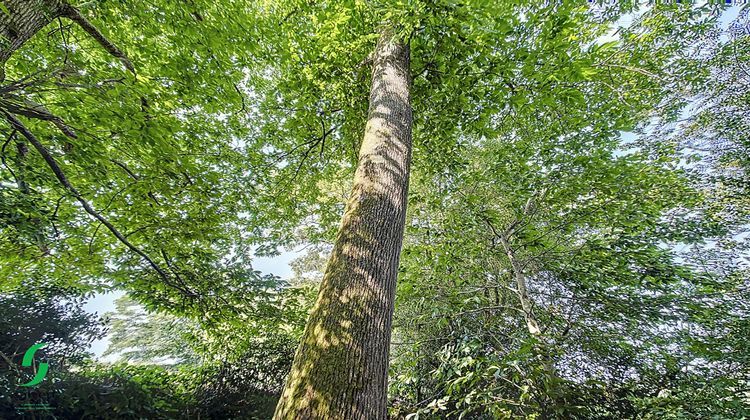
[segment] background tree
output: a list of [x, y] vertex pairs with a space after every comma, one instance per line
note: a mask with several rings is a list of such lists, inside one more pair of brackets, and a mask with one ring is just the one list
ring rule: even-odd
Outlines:
[[[617, 133], [598, 129], [598, 115], [576, 116], [575, 109], [554, 106], [539, 114], [515, 113], [515, 118], [500, 128], [497, 139], [479, 140], [450, 174], [417, 180], [411, 227], [407, 232], [402, 282], [398, 294], [396, 344], [393, 397], [401, 413], [501, 417], [544, 415], [568, 417], [603, 418], [634, 416], [743, 416], [746, 404], [742, 371], [728, 368], [738, 360], [726, 351], [718, 351], [710, 364], [693, 340], [709, 331], [727, 333], [741, 329], [738, 317], [717, 314], [731, 307], [743, 314], [742, 304], [716, 304], [716, 295], [726, 295], [730, 301], [743, 293], [733, 269], [719, 275], [716, 268], [733, 266], [717, 259], [711, 269], [679, 251], [697, 246], [703, 238], [724, 238], [727, 232], [702, 210], [711, 199], [695, 188], [687, 170], [675, 170], [680, 156], [622, 142]], [[666, 61], [675, 47], [656, 35], [663, 30], [688, 32], [709, 26], [696, 14], [676, 14], [670, 9], [653, 9], [621, 34], [629, 52], [644, 50], [636, 44], [646, 41], [653, 55]], [[654, 106], [661, 112], [675, 105], [662, 87], [648, 82], [670, 76], [668, 67], [630, 68], [644, 77], [641, 94], [643, 109], [633, 108], [633, 115], [647, 115]], [[555, 115], [560, 124], [538, 125], [545, 114]], [[704, 323], [709, 319], [726, 319], [725, 329]], [[518, 271], [523, 272], [528, 298], [518, 286]], [[600, 47], [612, 58], [620, 54], [611, 44]], [[628, 37], [647, 29], [654, 37]], [[707, 310], [718, 317], [696, 316]], [[586, 103], [597, 103], [596, 96], [584, 98]], [[712, 400], [717, 393], [726, 396], [720, 402]], [[711, 369], [725, 363], [726, 369]], [[607, 109], [606, 101], [596, 109]], [[693, 42], [689, 36], [679, 42]], [[630, 97], [627, 104], [639, 104]]]
[[115, 301], [115, 312], [107, 314], [107, 321], [110, 328], [108, 337], [110, 342], [103, 356], [116, 355], [118, 359], [129, 362], [140, 363], [158, 364], [162, 363], [193, 364], [200, 364], [200, 358], [194, 349], [195, 331], [199, 326], [189, 319], [176, 317], [167, 313], [149, 313], [140, 305], [127, 296], [123, 296]]

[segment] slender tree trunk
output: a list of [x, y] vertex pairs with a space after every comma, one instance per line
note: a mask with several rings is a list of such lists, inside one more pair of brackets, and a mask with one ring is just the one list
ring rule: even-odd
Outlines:
[[509, 259], [516, 284], [517, 295], [521, 304], [529, 333], [535, 336], [541, 336], [541, 331], [538, 322], [533, 313], [532, 303], [528, 295], [525, 273], [520, 261], [516, 257], [515, 252], [505, 237], [501, 236], [500, 241]]
[[530, 334], [535, 337], [537, 341], [535, 347], [540, 357], [545, 372], [546, 390], [546, 396], [550, 402], [542, 402], [542, 410], [543, 418], [552, 417], [554, 408], [561, 404], [559, 397], [559, 385], [560, 377], [557, 372], [551, 350], [551, 343], [548, 337], [543, 334], [537, 318], [533, 312], [533, 305], [528, 293], [526, 277], [523, 265], [518, 259], [512, 246], [507, 238], [501, 236], [500, 241], [509, 259], [516, 283], [517, 295], [521, 304], [525, 317], [527, 328]]
[[395, 39], [392, 30], [382, 30], [373, 58], [372, 82], [368, 117], [351, 195], [348, 201], [332, 255], [326, 269], [316, 304], [311, 313], [282, 396], [276, 410], [274, 419], [385, 419], [387, 415], [387, 377], [392, 318], [397, 274], [404, 229], [410, 164], [412, 115], [410, 97], [409, 47]]

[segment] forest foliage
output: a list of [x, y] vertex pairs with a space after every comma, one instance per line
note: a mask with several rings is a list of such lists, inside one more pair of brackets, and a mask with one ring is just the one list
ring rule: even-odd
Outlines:
[[[56, 16], [6, 60], [0, 89], [0, 419], [29, 415], [20, 404], [44, 402], [56, 418], [270, 418], [284, 385], [349, 193], [367, 113], [371, 58], [381, 24], [389, 23], [410, 46], [414, 145], [406, 227], [398, 277], [389, 374], [389, 415], [395, 418], [749, 418], [750, 414], [750, 273], [748, 263], [750, 199], [750, 16], [748, 6], [561, 3], [432, 0], [322, 1], [188, 1], [99, 0], [75, 8], [116, 50], [106, 47], [80, 20]], [[31, 374], [19, 366], [26, 348], [37, 342], [49, 343], [42, 353], [51, 373], [37, 389], [17, 387]], [[253, 269], [253, 259], [301, 248], [289, 280]], [[114, 312], [100, 319], [81, 309], [87, 298], [112, 290], [125, 291]], [[105, 363], [86, 352], [91, 343], [107, 334], [111, 342]], [[0, 1], [8, 17], [18, 1]]]

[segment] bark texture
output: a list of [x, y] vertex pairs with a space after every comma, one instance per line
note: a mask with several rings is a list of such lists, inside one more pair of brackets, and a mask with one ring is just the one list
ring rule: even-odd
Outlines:
[[1, 0], [8, 12], [0, 11], [0, 34], [2, 38], [0, 46], [0, 67], [4, 65], [11, 55], [35, 34], [55, 18], [62, 16], [64, 3], [58, 0]]
[[373, 58], [372, 82], [368, 116], [353, 187], [331, 257], [326, 269], [316, 304], [312, 311], [283, 393], [276, 410], [274, 419], [385, 419], [387, 415], [387, 379], [391, 328], [397, 274], [404, 229], [410, 165], [412, 114], [410, 102], [409, 46], [393, 38], [392, 31], [382, 30]]
[[75, 22], [102, 47], [109, 53], [122, 61], [127, 69], [134, 73], [134, 68], [124, 53], [105, 37], [98, 29], [82, 16], [78, 9], [62, 0], [0, 0], [7, 10], [0, 10], [0, 81], [4, 80], [5, 76], [4, 68], [5, 64], [14, 52], [20, 48], [30, 39], [52, 21], [59, 18], [65, 17]]

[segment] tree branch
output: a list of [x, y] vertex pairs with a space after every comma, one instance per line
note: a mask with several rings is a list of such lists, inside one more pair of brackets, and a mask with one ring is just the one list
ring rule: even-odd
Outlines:
[[70, 5], [66, 5], [63, 10], [64, 16], [74, 21], [102, 47], [113, 56], [119, 59], [129, 71], [135, 75], [136, 73], [135, 68], [126, 55], [110, 41], [87, 19], [82, 15], [78, 9]]
[[175, 284], [164, 270], [142, 250], [133, 244], [110, 222], [95, 210], [79, 191], [73, 187], [60, 167], [48, 150], [41, 144], [34, 134], [29, 131], [20, 121], [8, 112], [2, 111], [13, 128], [23, 135], [34, 147], [38, 151], [57, 178], [61, 185], [73, 195], [82, 206], [86, 212], [97, 220], [109, 230], [120, 242], [147, 262], [159, 275], [168, 285], [176, 288], [188, 296], [196, 296], [193, 292], [180, 285]]
[[73, 130], [65, 124], [61, 118], [51, 113], [44, 105], [34, 102], [27, 98], [22, 98], [13, 94], [5, 94], [0, 99], [0, 108], [8, 111], [14, 114], [21, 115], [30, 118], [38, 119], [52, 122], [62, 133], [71, 138], [78, 138]]

